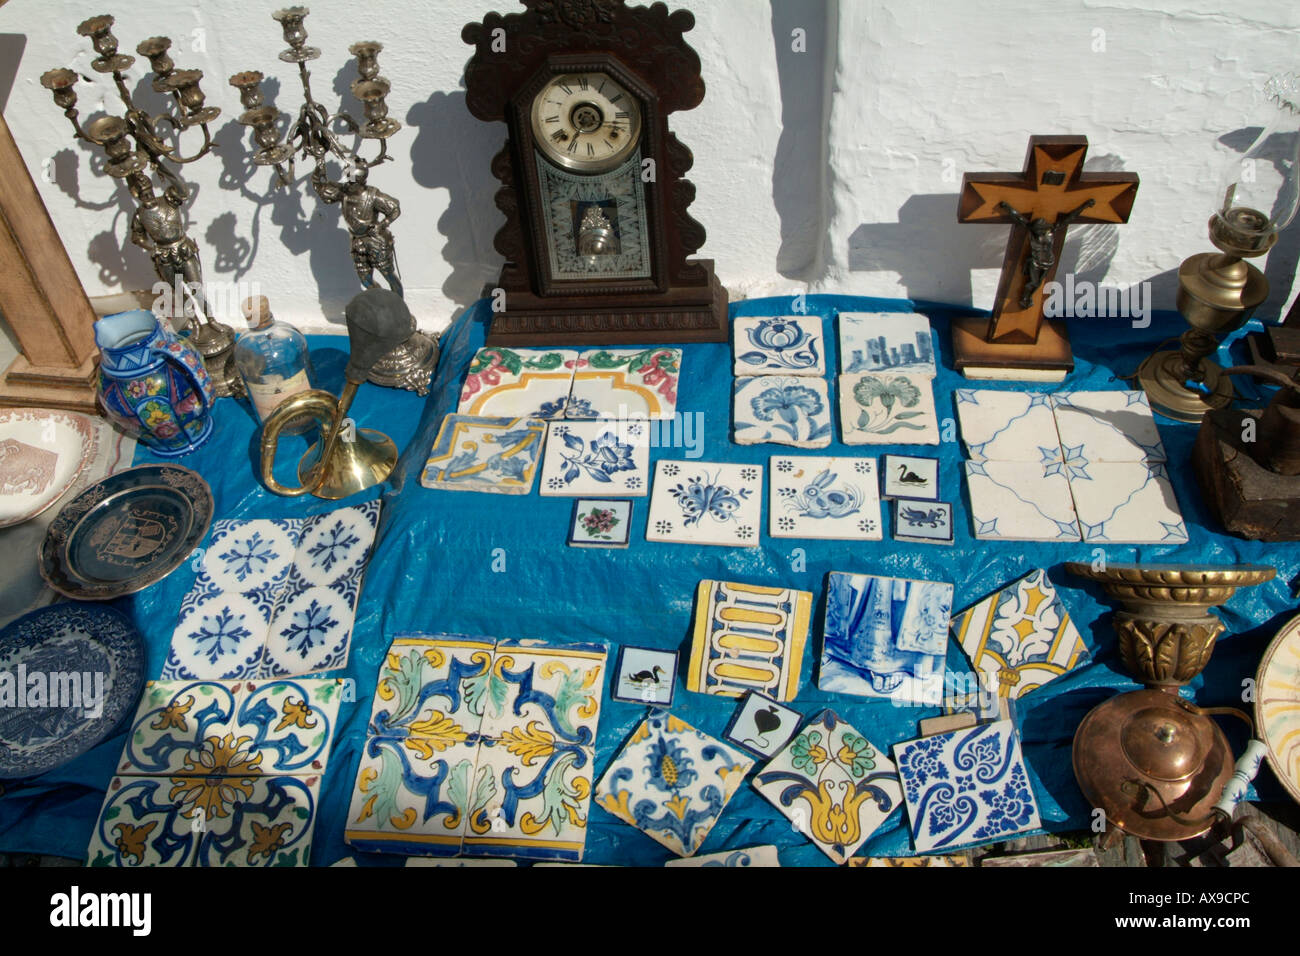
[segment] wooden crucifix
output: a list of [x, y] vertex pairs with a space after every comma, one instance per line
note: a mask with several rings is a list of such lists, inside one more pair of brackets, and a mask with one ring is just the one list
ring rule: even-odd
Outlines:
[[1073, 356], [1063, 321], [1044, 320], [1045, 287], [1054, 280], [1068, 225], [1075, 223], [1127, 223], [1139, 183], [1137, 173], [1082, 173], [1088, 146], [1086, 136], [1031, 136], [1024, 171], [1017, 173], [964, 174], [958, 214], [959, 223], [1012, 224], [992, 317], [954, 320], [952, 327], [955, 367], [969, 377], [1060, 380], [1073, 369]]

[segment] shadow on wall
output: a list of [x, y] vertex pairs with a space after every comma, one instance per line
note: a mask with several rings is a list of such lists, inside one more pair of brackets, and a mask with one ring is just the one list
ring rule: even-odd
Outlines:
[[771, 0], [771, 23], [780, 92], [782, 130], [775, 155], [772, 185], [774, 206], [780, 220], [781, 241], [774, 269], [783, 277], [810, 280], [818, 279], [825, 270], [829, 206], [829, 108], [830, 82], [835, 65], [839, 0]]
[[[500, 183], [491, 172], [492, 157], [505, 145], [507, 131], [504, 123], [484, 123], [471, 115], [466, 105], [464, 90], [434, 93], [426, 101], [412, 105], [404, 121], [416, 131], [410, 152], [412, 175], [421, 187], [447, 190], [448, 206], [435, 226], [445, 239], [440, 258], [452, 269], [441, 289], [444, 295], [463, 309], [483, 296], [485, 285], [496, 284], [503, 258], [492, 243], [496, 233], [504, 224], [504, 217], [493, 201]], [[413, 238], [421, 249], [432, 249], [432, 236], [418, 235]]]

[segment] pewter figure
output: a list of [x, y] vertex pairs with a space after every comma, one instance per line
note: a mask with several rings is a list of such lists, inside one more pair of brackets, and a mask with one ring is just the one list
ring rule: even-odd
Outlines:
[[1026, 279], [1019, 301], [1020, 308], [1026, 309], [1031, 306], [1034, 292], [1038, 289], [1044, 278], [1056, 264], [1054, 247], [1057, 229], [1067, 226], [1095, 204], [1095, 200], [1089, 199], [1075, 209], [1064, 214], [1053, 225], [1041, 216], [1031, 220], [1004, 201], [997, 204], [1013, 221], [1029, 230], [1029, 255], [1024, 258], [1024, 271]]

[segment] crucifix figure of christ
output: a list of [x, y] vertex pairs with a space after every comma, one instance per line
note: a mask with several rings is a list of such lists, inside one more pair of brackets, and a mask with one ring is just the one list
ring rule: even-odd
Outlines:
[[957, 319], [952, 324], [955, 366], [969, 377], [1059, 380], [1073, 369], [1073, 356], [1063, 322], [1043, 319], [1045, 288], [1054, 278], [1069, 224], [1077, 223], [1127, 223], [1140, 180], [1135, 173], [1083, 173], [1088, 144], [1084, 136], [1032, 136], [1022, 173], [964, 174], [958, 214], [958, 222], [1009, 224], [1013, 227], [1007, 247], [992, 317]]

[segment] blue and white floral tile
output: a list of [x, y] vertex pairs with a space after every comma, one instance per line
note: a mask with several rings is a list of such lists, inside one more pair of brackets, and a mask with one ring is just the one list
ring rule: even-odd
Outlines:
[[843, 864], [900, 805], [902, 795], [898, 774], [887, 756], [831, 710], [823, 711], [807, 724], [796, 737], [755, 775], [754, 785], [759, 792], [792, 821], [794, 827], [837, 864]]
[[501, 642], [496, 645], [485, 701], [483, 720], [479, 731], [481, 739], [497, 741], [499, 746], [523, 759], [547, 756], [559, 746], [594, 746], [606, 676], [607, 652], [601, 644], [548, 645], [537, 641]]
[[201, 833], [183, 813], [172, 794], [178, 785], [171, 780], [161, 777], [116, 776], [111, 780], [87, 849], [87, 865], [115, 867], [177, 867], [191, 865]]
[[479, 350], [472, 360], [461, 393], [457, 412], [461, 415], [550, 419], [562, 417], [570, 394], [578, 351], [559, 349], [514, 349], [490, 346]]
[[277, 590], [269, 588], [243, 593], [220, 591], [209, 592], [184, 606], [160, 675], [165, 680], [236, 680], [259, 676], [263, 665], [263, 653], [277, 598]]
[[913, 500], [897, 498], [893, 499], [894, 510], [894, 539], [900, 542], [952, 545], [954, 541], [953, 513], [951, 503], [941, 501]]
[[258, 769], [264, 775], [309, 775], [324, 773], [327, 768], [343, 694], [343, 681], [339, 679], [282, 679], [245, 682], [239, 690], [235, 729], [237, 736], [249, 739], [249, 746], [259, 754]]
[[1067, 457], [1080, 457], [1090, 462], [1136, 462], [1153, 463], [1167, 461], [1167, 456], [1147, 397], [1144, 391], [1057, 392], [1052, 399], [1059, 436]]
[[824, 448], [830, 444], [832, 437], [832, 414], [826, 381], [820, 378], [767, 375], [737, 377], [733, 382], [733, 424], [735, 441], [739, 444], [775, 443], [805, 448]]
[[875, 458], [843, 458], [772, 456], [769, 465], [770, 492], [768, 532], [772, 537], [789, 538], [851, 540], [882, 540], [883, 534]]
[[311, 774], [303, 776], [283, 775], [228, 779], [219, 804], [213, 803], [214, 812], [206, 813], [196, 852], [195, 865], [237, 867], [289, 867], [309, 865], [311, 844], [319, 798], [321, 775]]
[[442, 856], [458, 856], [465, 833], [472, 827], [478, 832], [491, 832], [487, 809], [496, 789], [489, 770], [476, 774], [479, 751], [478, 743], [451, 742], [444, 738], [370, 736], [365, 739], [344, 828], [344, 841], [360, 851]]
[[266, 640], [259, 677], [284, 677], [326, 672], [346, 667], [355, 615], [354, 591], [350, 594], [331, 587], [310, 587], [297, 591], [287, 591], [282, 595]]
[[1070, 470], [1069, 486], [1085, 542], [1145, 543], [1175, 545], [1188, 543], [1189, 535], [1164, 463], [1120, 462], [1081, 462]]
[[1069, 613], [1045, 570], [1039, 569], [1010, 584], [954, 617], [952, 625], [953, 634], [979, 676], [987, 707], [981, 715], [989, 719], [998, 715], [997, 698], [1016, 699], [1089, 660], [1089, 653]]
[[204, 593], [215, 590], [237, 593], [276, 588], [286, 580], [291, 568], [304, 522], [300, 519], [264, 519], [242, 520], [226, 519], [216, 523], [212, 537], [204, 551], [195, 585], [195, 591]]
[[655, 714], [645, 719], [607, 769], [595, 791], [596, 803], [609, 814], [640, 830], [679, 856], [692, 856], [701, 845], [753, 765], [753, 760], [741, 751], [703, 733], [671, 714]]
[[778, 847], [771, 845], [761, 845], [742, 849], [730, 850], [667, 861], [664, 865], [668, 867], [733, 867], [737, 868], [758, 867], [780, 867]]
[[451, 744], [476, 744], [487, 706], [503, 707], [504, 685], [492, 672], [495, 642], [492, 638], [457, 635], [403, 635], [394, 639], [381, 663], [367, 732], [396, 738], [425, 737]]
[[362, 572], [369, 558], [377, 528], [381, 504], [378, 499], [364, 504], [335, 510], [309, 519], [304, 528], [295, 554], [291, 585], [298, 587], [323, 587], [338, 583]]
[[953, 588], [950, 583], [833, 572], [828, 577], [823, 649], [818, 684], [823, 691], [938, 705], [942, 700]]
[[882, 497], [886, 499], [899, 498], [937, 501], [940, 497], [940, 483], [939, 458], [930, 456], [884, 455], [881, 463]]
[[564, 413], [567, 419], [673, 419], [675, 412], [682, 357], [681, 348], [653, 347], [647, 349], [595, 350], [582, 353], [577, 361], [571, 394]]
[[629, 499], [580, 498], [574, 501], [567, 541], [568, 546], [582, 548], [626, 549], [630, 542], [632, 517], [635, 504]]
[[1015, 726], [1011, 721], [999, 721], [897, 744], [893, 748], [894, 760], [902, 781], [911, 838], [917, 853], [947, 852], [987, 842], [1001, 841], [1039, 828], [1041, 824], [1034, 794], [1026, 771]]
[[646, 421], [553, 421], [549, 423], [547, 441], [542, 464], [540, 493], [544, 496], [584, 496], [641, 497], [649, 494], [649, 433]]
[[809, 632], [813, 593], [789, 588], [751, 585], [705, 579], [698, 584], [691, 654], [684, 681], [690, 691], [720, 696], [739, 697], [754, 689], [780, 701], [792, 701], [800, 691], [802, 660]]
[[468, 857], [491, 856], [540, 861], [581, 862], [585, 848], [592, 790], [594, 748], [571, 744], [536, 732], [537, 726], [531, 722], [525, 736], [487, 740], [480, 746], [476, 772], [484, 790], [486, 805], [480, 815], [470, 819], [463, 839], [462, 854]]
[[527, 495], [531, 491], [541, 458], [547, 424], [541, 419], [469, 416], [450, 414], [444, 418], [421, 477], [421, 483], [425, 488]]
[[816, 315], [785, 315], [781, 316], [754, 316], [736, 317], [733, 321], [734, 374], [738, 376], [751, 375], [769, 375], [822, 376], [825, 372], [825, 347], [821, 318]]
[[1060, 443], [1050, 395], [1046, 393], [971, 389], [956, 389], [955, 404], [962, 438], [971, 461], [1056, 462], [1060, 460]]
[[838, 317], [840, 370], [844, 374], [860, 372], [900, 372], [933, 378], [937, 374], [933, 334], [927, 316], [915, 313], [890, 312], [886, 313], [840, 313]]
[[931, 378], [926, 375], [894, 373], [853, 373], [840, 376], [838, 385], [842, 440], [845, 444], [938, 445], [940, 439]]
[[1041, 541], [1079, 541], [1081, 536], [1070, 491], [1070, 483], [1061, 467], [1030, 461], [967, 461], [965, 467], [974, 537], [984, 540]]
[[646, 531], [646, 541], [757, 548], [761, 531], [763, 468], [758, 465], [734, 464], [681, 460], [659, 460], [656, 465]]
[[[207, 772], [202, 753], [204, 743], [209, 740], [233, 742], [238, 736], [235, 732], [239, 684], [231, 682], [162, 680], [147, 682], [132, 723], [117, 773], [124, 775], [168, 775]], [[243, 770], [245, 761], [228, 762], [236, 773]]]

